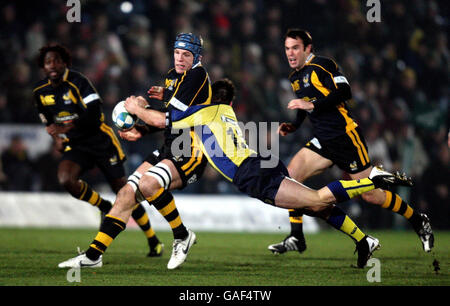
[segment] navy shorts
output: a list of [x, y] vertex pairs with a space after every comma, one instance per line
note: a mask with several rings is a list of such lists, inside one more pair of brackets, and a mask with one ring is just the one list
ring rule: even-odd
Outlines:
[[286, 166], [278, 159], [276, 166], [271, 168], [267, 168], [261, 165], [262, 161], [271, 159], [269, 157], [265, 158], [260, 156], [255, 156], [253, 157], [248, 157], [239, 167], [233, 179], [233, 183], [241, 192], [245, 193], [251, 197], [259, 199], [268, 204], [275, 205], [275, 197], [284, 178], [289, 176]]
[[124, 164], [125, 159], [120, 160], [118, 153], [112, 148], [108, 151], [95, 151], [90, 149], [85, 149], [82, 147], [75, 147], [63, 153], [62, 160], [69, 160], [74, 162], [82, 167], [82, 172], [84, 172], [95, 167], [98, 167], [104, 175], [107, 181], [110, 182], [113, 180], [120, 178], [125, 177], [125, 173]]
[[358, 173], [370, 167], [371, 163], [368, 153], [368, 149], [364, 138], [358, 126], [357, 128], [349, 131], [344, 135], [328, 140], [319, 140], [316, 138], [311, 139], [306, 145], [305, 147], [330, 160], [342, 170], [350, 174]]

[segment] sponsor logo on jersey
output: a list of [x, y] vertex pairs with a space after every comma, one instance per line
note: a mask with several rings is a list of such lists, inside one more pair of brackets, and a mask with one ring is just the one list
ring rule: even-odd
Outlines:
[[55, 95], [44, 95], [46, 96], [40, 95], [40, 98], [43, 105], [46, 106], [55, 105], [55, 98], [54, 100]]
[[55, 117], [55, 123], [60, 124], [66, 124], [78, 119], [79, 115], [75, 113], [73, 114], [66, 111], [61, 111], [63, 112], [59, 112]]

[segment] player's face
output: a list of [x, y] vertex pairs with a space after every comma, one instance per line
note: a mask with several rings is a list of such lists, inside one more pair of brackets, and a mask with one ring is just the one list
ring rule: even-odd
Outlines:
[[309, 45], [305, 50], [303, 42], [300, 38], [295, 39], [293, 38], [287, 37], [285, 41], [285, 51], [290, 67], [294, 69], [301, 69], [304, 65], [307, 57], [310, 53], [311, 48]]
[[51, 51], [46, 53], [44, 60], [44, 71], [48, 78], [53, 81], [61, 78], [66, 68], [66, 64], [63, 61], [60, 56], [57, 52], [56, 52]]
[[174, 49], [174, 61], [175, 69], [177, 73], [183, 73], [188, 70], [192, 68], [193, 64], [194, 58], [193, 54], [189, 51], [182, 49]]

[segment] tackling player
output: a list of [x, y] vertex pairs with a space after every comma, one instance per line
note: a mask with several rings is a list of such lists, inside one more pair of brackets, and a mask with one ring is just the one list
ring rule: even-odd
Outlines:
[[[313, 54], [312, 36], [306, 31], [299, 29], [289, 29], [285, 36], [285, 52], [289, 65], [293, 70], [289, 77], [293, 90], [298, 98], [288, 103], [288, 109], [298, 109], [295, 122], [289, 123], [283, 123], [279, 126], [278, 133], [283, 136], [296, 131], [300, 126], [304, 119], [308, 116], [313, 126], [315, 136], [293, 158], [288, 166], [290, 176], [299, 182], [303, 182], [310, 177], [318, 174], [335, 165], [345, 172], [353, 179], [359, 179], [367, 177], [373, 169], [369, 158], [368, 151], [362, 132], [355, 121], [351, 116], [345, 102], [352, 97], [350, 85], [333, 60]], [[404, 201], [399, 195], [387, 190], [377, 189], [361, 195], [363, 199], [372, 204], [379, 205], [400, 215], [408, 220], [418, 235], [426, 252], [432, 251], [434, 241], [434, 237], [428, 217], [417, 212]], [[303, 212], [299, 210], [289, 210], [289, 217], [291, 225], [291, 232], [282, 242], [268, 246], [273, 253], [283, 253], [289, 251], [296, 251], [303, 252], [306, 248], [302, 227], [302, 218]]]
[[[196, 182], [203, 174], [207, 161], [202, 152], [196, 135], [187, 128], [190, 135], [189, 152], [186, 156], [173, 154], [172, 146], [175, 139], [185, 131], [177, 132], [169, 128], [162, 127], [158, 130], [164, 130], [165, 141], [161, 149], [149, 155], [130, 177], [127, 185], [121, 189], [112, 210], [106, 217], [98, 234], [85, 254], [59, 264], [61, 268], [79, 266], [86, 262], [94, 267], [102, 267], [102, 255], [118, 234], [124, 229], [131, 212], [130, 205], [136, 199], [146, 199], [149, 203], [154, 205], [170, 224], [174, 235], [173, 249], [171, 257], [167, 265], [168, 270], [178, 268], [185, 260], [191, 247], [196, 241], [196, 236], [194, 232], [183, 225], [170, 190], [182, 189], [189, 184]], [[163, 112], [175, 109], [182, 111], [193, 105], [206, 105], [211, 103], [211, 87], [207, 71], [201, 64], [202, 39], [191, 33], [180, 33], [176, 38], [174, 45], [174, 67], [168, 73], [165, 80], [165, 87], [153, 86], [148, 92], [150, 98], [164, 101]], [[120, 136], [129, 141], [134, 141], [141, 138], [145, 134], [155, 131], [153, 127], [143, 126], [137, 126], [127, 131], [119, 131]], [[156, 104], [148, 105], [144, 98], [141, 105], [143, 110], [154, 108], [159, 109]], [[150, 188], [155, 185], [160, 186], [156, 189]]]
[[[104, 214], [108, 213], [113, 205], [109, 201], [104, 199], [84, 181], [79, 178], [84, 172], [94, 167], [98, 167], [104, 175], [113, 192], [117, 193], [126, 183], [125, 172], [123, 164], [126, 157], [114, 132], [104, 121], [100, 96], [89, 80], [79, 72], [69, 69], [71, 62], [70, 52], [63, 46], [57, 44], [41, 47], [37, 62], [47, 77], [38, 82], [33, 92], [37, 109], [41, 120], [46, 126], [46, 130], [58, 145], [63, 154], [62, 159], [58, 167], [58, 179], [61, 185], [74, 197], [95, 206]], [[150, 249], [148, 256], [162, 256], [163, 246], [156, 236], [144, 207], [138, 203], [134, 203], [132, 215], [147, 237]]]
[[[281, 161], [271, 168], [264, 166], [265, 159], [248, 147], [243, 137], [232, 107], [228, 104], [216, 103], [190, 106], [182, 110], [174, 108], [170, 109], [166, 113], [144, 107], [146, 103], [145, 98], [132, 96], [126, 99], [125, 107], [131, 114], [135, 114], [147, 124], [159, 128], [175, 128], [180, 129], [193, 128], [198, 137], [202, 151], [212, 166], [227, 179], [233, 183], [240, 191], [269, 204], [284, 208], [304, 208], [315, 212], [323, 210], [337, 202], [342, 202], [379, 187], [387, 188], [396, 185], [412, 186], [412, 182], [404, 176], [394, 175], [375, 167], [371, 172], [368, 178], [346, 181], [342, 180], [333, 182], [318, 190], [311, 189], [297, 182], [289, 177], [287, 169]], [[130, 214], [131, 202], [124, 198], [118, 197], [110, 215], [122, 225], [126, 224]], [[98, 260], [86, 253], [70, 259], [59, 265], [73, 268], [87, 266], [96, 267]], [[164, 182], [157, 179], [147, 180], [146, 190], [141, 189], [142, 193], [156, 194], [164, 186]], [[366, 263], [377, 245], [371, 243], [367, 250]]]

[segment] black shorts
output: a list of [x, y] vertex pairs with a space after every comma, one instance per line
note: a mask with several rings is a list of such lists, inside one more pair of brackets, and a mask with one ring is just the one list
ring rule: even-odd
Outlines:
[[165, 159], [171, 160], [178, 172], [182, 181], [182, 185], [179, 189], [183, 189], [189, 184], [191, 184], [199, 180], [203, 174], [205, 169], [208, 162], [202, 151], [200, 147], [192, 145], [192, 141], [191, 143], [190, 154], [187, 156], [174, 156], [171, 151], [170, 141], [169, 143], [165, 143], [161, 149], [155, 151], [151, 154], [146, 157], [145, 161], [149, 162], [153, 166]]
[[351, 174], [358, 173], [370, 167], [371, 165], [370, 159], [368, 155], [368, 149], [365, 140], [358, 127], [356, 129], [348, 131], [346, 134], [329, 140], [319, 140], [316, 138], [311, 139], [306, 145], [307, 148], [330, 160], [342, 170]]
[[248, 157], [239, 167], [233, 179], [233, 184], [242, 192], [247, 194], [251, 197], [259, 199], [265, 203], [275, 205], [275, 197], [284, 178], [290, 176], [286, 167], [279, 159], [276, 166], [271, 168], [266, 168], [261, 166], [261, 161], [269, 159], [271, 157], [264, 158], [260, 156], [256, 156], [254, 157]]
[[120, 155], [115, 145], [111, 144], [108, 149], [103, 149], [103, 147], [96, 148], [95, 146], [86, 147], [82, 146], [78, 146], [72, 147], [63, 153], [62, 160], [70, 160], [81, 166], [83, 172], [84, 172], [97, 166], [102, 172], [108, 182], [120, 178], [125, 177], [125, 170], [123, 164], [126, 158], [121, 151]]

